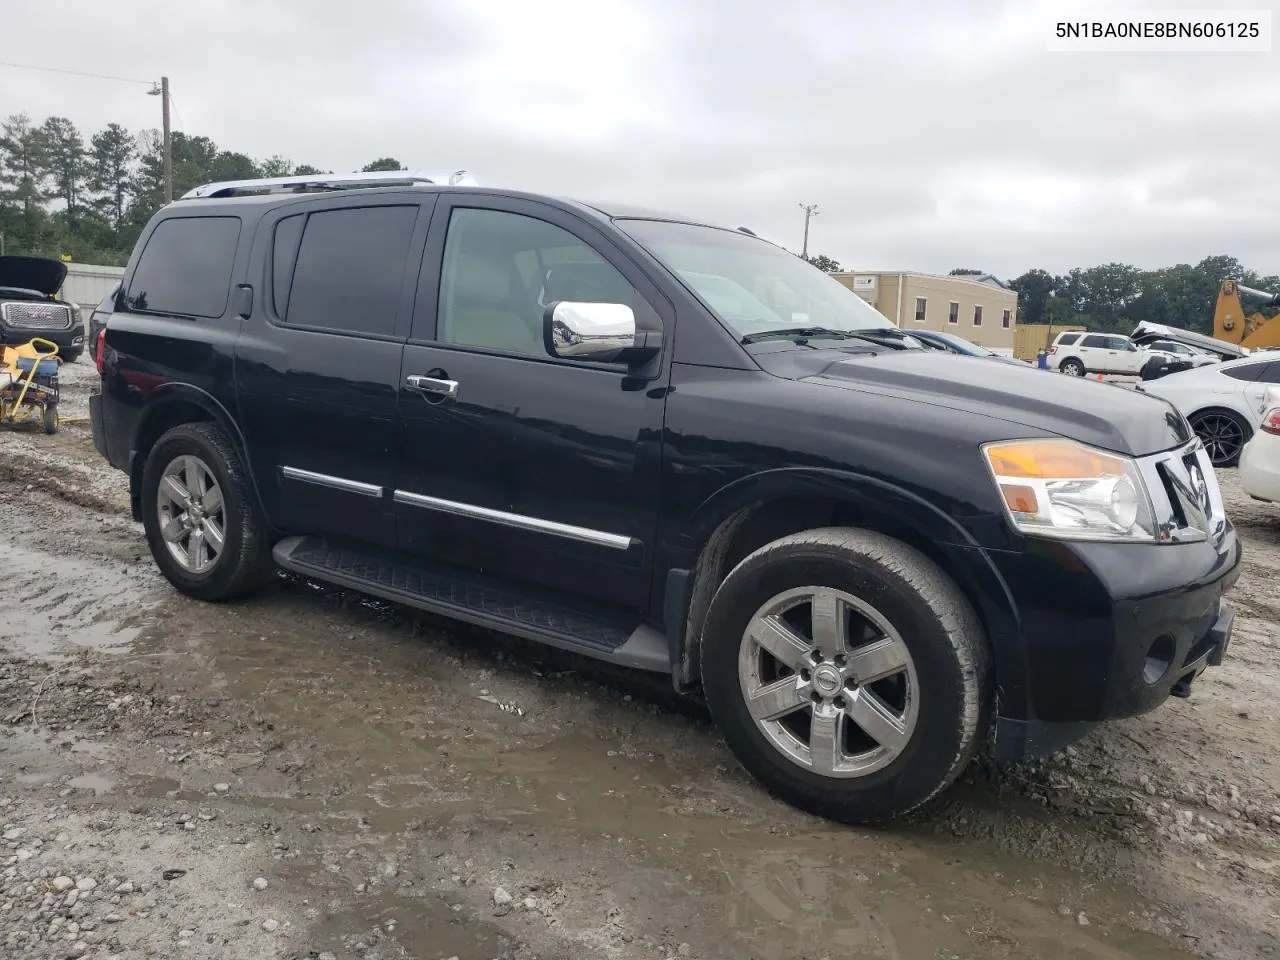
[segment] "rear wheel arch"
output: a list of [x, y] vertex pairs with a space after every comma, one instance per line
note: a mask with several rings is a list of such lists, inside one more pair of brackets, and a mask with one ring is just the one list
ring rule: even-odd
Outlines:
[[243, 437], [232, 416], [218, 400], [200, 388], [184, 384], [170, 386], [150, 400], [140, 414], [131, 444], [130, 475], [130, 497], [135, 521], [140, 519], [140, 486], [147, 458], [154, 444], [170, 429], [186, 423], [209, 422], [218, 426], [235, 446], [242, 460], [260, 510], [262, 505]]
[[710, 605], [718, 587], [739, 562], [766, 544], [805, 531], [830, 527], [861, 529], [888, 536], [920, 552], [947, 574], [974, 608], [990, 642], [1002, 698], [1013, 715], [1018, 715], [1025, 695], [1025, 655], [1019, 646], [1015, 608], [1002, 579], [984, 556], [977, 565], [978, 550], [965, 531], [936, 507], [903, 490], [868, 478], [847, 476], [839, 490], [832, 490], [831, 476], [804, 477], [820, 484], [824, 492], [815, 492], [813, 483], [797, 482], [792, 491], [776, 490], [724, 512], [703, 536], [686, 598], [684, 623], [673, 673], [677, 688], [688, 689], [697, 685], [701, 672], [702, 635]]

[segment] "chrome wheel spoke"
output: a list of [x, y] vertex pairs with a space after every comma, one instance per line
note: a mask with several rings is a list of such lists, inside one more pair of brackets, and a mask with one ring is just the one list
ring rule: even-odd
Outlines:
[[811, 765], [815, 771], [830, 775], [842, 767], [843, 753], [841, 747], [843, 714], [838, 709], [823, 706], [814, 708], [811, 726], [809, 752]]
[[798, 710], [810, 702], [804, 692], [804, 685], [797, 677], [792, 676], [759, 688], [750, 695], [747, 702], [748, 709], [757, 720], [766, 721], [777, 720]]
[[160, 485], [162, 493], [168, 496], [175, 504], [182, 505], [188, 501], [190, 497], [189, 490], [178, 476], [171, 474], [166, 474], [163, 478]]
[[172, 518], [162, 521], [160, 532], [163, 539], [169, 543], [177, 543], [182, 539], [186, 532], [186, 527], [177, 518]]
[[855, 649], [848, 657], [848, 668], [854, 680], [860, 685], [870, 684], [902, 672], [908, 663], [908, 656], [904, 642], [891, 637], [886, 637]]
[[222, 493], [219, 487], [214, 485], [201, 497], [201, 506], [205, 513], [211, 516], [216, 514], [222, 509], [223, 503]]
[[807, 663], [811, 645], [776, 617], [771, 616], [754, 619], [748, 629], [748, 638], [765, 650], [788, 668], [798, 671], [804, 663]]
[[815, 593], [811, 601], [812, 631], [814, 645], [826, 660], [832, 659], [845, 651], [847, 645], [845, 607], [844, 603], [835, 592], [823, 590]]
[[190, 569], [197, 572], [203, 567], [205, 560], [205, 542], [203, 533], [199, 530], [193, 530], [188, 538], [186, 552]]
[[904, 747], [907, 739], [907, 731], [903, 722], [874, 692], [864, 687], [857, 690], [847, 700], [846, 711], [849, 717], [865, 734], [895, 755]]
[[216, 556], [222, 550], [224, 542], [224, 534], [220, 525], [214, 520], [210, 519], [206, 519], [203, 526], [203, 534], [212, 554]]

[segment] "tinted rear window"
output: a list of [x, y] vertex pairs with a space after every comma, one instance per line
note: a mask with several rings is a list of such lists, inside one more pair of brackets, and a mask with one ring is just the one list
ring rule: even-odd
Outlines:
[[418, 209], [417, 205], [337, 209], [314, 213], [307, 218], [287, 299], [284, 319], [290, 324], [368, 334], [390, 335], [394, 330], [403, 276]]
[[126, 302], [130, 310], [210, 318], [219, 317], [225, 312], [241, 224], [239, 217], [172, 217], [161, 222], [148, 239], [130, 282]]
[[1059, 345], [1067, 345], [1074, 344], [1079, 338], [1079, 333], [1067, 333], [1061, 335], [1059, 341]]

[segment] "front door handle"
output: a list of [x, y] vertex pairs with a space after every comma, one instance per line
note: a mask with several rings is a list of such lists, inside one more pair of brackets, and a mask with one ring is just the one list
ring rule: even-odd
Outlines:
[[456, 398], [458, 390], [458, 381], [434, 378], [422, 375], [408, 375], [405, 380], [406, 385], [409, 389], [450, 399]]

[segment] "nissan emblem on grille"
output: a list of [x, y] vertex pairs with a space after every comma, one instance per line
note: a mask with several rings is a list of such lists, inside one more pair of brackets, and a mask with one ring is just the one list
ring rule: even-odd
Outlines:
[[33, 330], [61, 330], [68, 329], [72, 323], [71, 309], [65, 304], [34, 303], [12, 302], [3, 304], [2, 315], [5, 324], [15, 328]]

